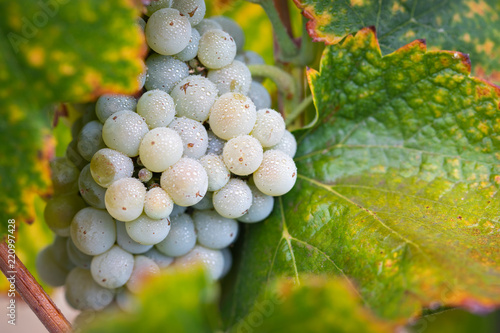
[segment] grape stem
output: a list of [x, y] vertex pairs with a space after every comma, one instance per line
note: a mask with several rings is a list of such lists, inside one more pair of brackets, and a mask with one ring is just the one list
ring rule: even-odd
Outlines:
[[[71, 332], [72, 328], [71, 325], [44, 290], [20, 260], [18, 257], [9, 252], [8, 244], [2, 241], [0, 244], [0, 269], [6, 277], [15, 276], [15, 290], [29, 306], [50, 333], [54, 333]], [[15, 257], [15, 263], [12, 262]]]
[[279, 91], [283, 95], [286, 100], [292, 100], [296, 95], [296, 89], [295, 80], [292, 75], [281, 69], [275, 66], [269, 65], [262, 65], [249, 65], [248, 67], [252, 75], [257, 77], [268, 78], [270, 79], [276, 84]]
[[287, 115], [286, 122], [287, 126], [291, 124], [295, 119], [303, 113], [312, 102], [313, 100], [312, 95], [309, 95], [309, 96], [303, 99], [300, 103], [291, 113]]

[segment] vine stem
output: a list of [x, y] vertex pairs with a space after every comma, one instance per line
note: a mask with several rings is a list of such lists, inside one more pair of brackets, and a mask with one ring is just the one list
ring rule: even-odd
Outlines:
[[[50, 333], [65, 333], [73, 331], [71, 325], [44, 290], [38, 283], [17, 256], [10, 254], [8, 244], [2, 241], [0, 244], [0, 269], [7, 278], [14, 276], [15, 282], [15, 288], [17, 292], [29, 306]], [[12, 269], [12, 264], [14, 265]]]
[[279, 91], [283, 95], [286, 100], [292, 100], [296, 95], [295, 79], [288, 73], [282, 69], [275, 66], [269, 65], [263, 65], [260, 64], [256, 65], [247, 65], [253, 77], [254, 76], [268, 78], [272, 80], [276, 85]]
[[298, 116], [300, 116], [313, 101], [312, 95], [309, 95], [309, 96], [302, 100], [296, 108], [287, 116], [286, 120], [286, 124], [287, 126], [291, 124]]

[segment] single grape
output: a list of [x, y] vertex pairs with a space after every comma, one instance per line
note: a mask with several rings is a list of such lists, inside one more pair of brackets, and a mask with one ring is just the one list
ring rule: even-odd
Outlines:
[[271, 196], [263, 194], [258, 188], [252, 185], [249, 185], [252, 193], [252, 204], [247, 213], [236, 220], [246, 223], [253, 223], [262, 221], [268, 217], [271, 213], [273, 209], [274, 205], [274, 198]]
[[151, 180], [153, 176], [153, 173], [149, 170], [147, 168], [143, 168], [139, 170], [138, 174], [138, 178], [141, 182], [145, 183]]
[[153, 13], [150, 17], [146, 25], [145, 33], [148, 45], [156, 52], [163, 55], [172, 55], [180, 52], [188, 45], [191, 34], [191, 25], [187, 17], [182, 15], [177, 9], [169, 8], [163, 8]]
[[121, 152], [130, 157], [136, 157], [139, 153], [139, 147], [142, 139], [149, 130], [148, 126], [142, 117], [136, 113], [131, 111], [119, 111], [107, 119], [103, 127], [102, 134], [105, 144], [110, 148]]
[[262, 109], [257, 111], [257, 117], [255, 125], [251, 133], [252, 136], [259, 140], [263, 147], [270, 147], [278, 144], [283, 136], [286, 129], [285, 123], [282, 116], [277, 112], [271, 109]]
[[211, 277], [215, 280], [220, 278], [222, 274], [224, 265], [224, 259], [221, 251], [209, 249], [199, 245], [196, 245], [190, 252], [183, 256], [175, 259], [175, 265], [179, 266], [183, 268], [189, 268], [200, 264], [204, 265], [210, 274]]
[[202, 165], [196, 160], [189, 158], [181, 158], [178, 162], [162, 173], [161, 180], [161, 186], [170, 196], [177, 205], [184, 206], [191, 206], [199, 202], [206, 194], [208, 186], [208, 177], [206, 172]]
[[206, 194], [201, 201], [191, 207], [195, 208], [193, 209], [202, 210], [213, 209], [213, 192], [207, 192]]
[[106, 211], [90, 207], [88, 207], [79, 211], [73, 218], [70, 229], [71, 238], [76, 247], [82, 252], [88, 255], [97, 255], [103, 253], [111, 248], [115, 242], [116, 238], [116, 231], [115, 222], [111, 216]]
[[152, 54], [147, 58], [146, 63], [148, 70], [145, 86], [147, 90], [153, 90], [158, 89], [169, 93], [178, 82], [189, 75], [189, 68], [187, 64], [179, 60], [169, 56], [164, 56], [157, 54]]
[[232, 265], [232, 255], [230, 250], [228, 249], [230, 248], [225, 248], [221, 250], [222, 256], [223, 254], [224, 264], [223, 271], [221, 275], [221, 278], [227, 275], [227, 274], [230, 270]]
[[64, 285], [66, 277], [69, 271], [65, 264], [57, 260], [54, 253], [55, 251], [51, 244], [38, 253], [37, 257], [35, 262], [36, 270], [42, 281], [51, 286], [56, 287]]
[[69, 259], [75, 266], [80, 267], [86, 269], [90, 269], [90, 265], [92, 258], [92, 256], [84, 253], [78, 249], [72, 240], [69, 236], [66, 241], [66, 251]]
[[198, 241], [203, 246], [213, 249], [221, 249], [226, 247], [233, 243], [238, 234], [238, 221], [220, 216], [217, 212], [210, 210], [205, 210], [203, 211], [195, 211], [193, 214], [193, 219], [197, 233]]
[[222, 30], [222, 26], [214, 20], [210, 19], [202, 19], [199, 24], [194, 27], [199, 31], [201, 37], [205, 32], [206, 32], [210, 30]]
[[132, 239], [141, 244], [148, 245], [153, 245], [158, 243], [162, 241], [168, 234], [170, 230], [171, 226], [170, 220], [167, 218], [156, 220], [150, 218], [144, 214], [132, 221], [126, 223], [126, 228], [127, 232]]
[[224, 217], [234, 219], [246, 214], [251, 206], [252, 202], [252, 193], [249, 187], [245, 181], [239, 179], [233, 178], [221, 189], [214, 193], [213, 200], [214, 207], [217, 212]]
[[234, 93], [230, 92], [223, 95], [215, 102], [211, 109], [209, 120], [211, 128], [214, 134], [220, 138], [228, 140], [239, 135], [249, 134], [255, 125], [256, 117], [256, 111], [255, 106], [251, 100], [246, 96], [238, 93]]
[[203, 65], [210, 69], [218, 69], [228, 65], [234, 60], [237, 48], [234, 39], [227, 33], [221, 30], [208, 30], [200, 38], [198, 49], [198, 58]]
[[132, 239], [128, 234], [126, 228], [126, 222], [116, 221], [117, 239], [117, 244], [124, 250], [132, 254], [139, 254], [144, 253], [150, 250], [154, 245], [147, 245], [141, 244]]
[[91, 275], [90, 270], [78, 267], [70, 272], [67, 277], [65, 287], [65, 297], [69, 304], [74, 308], [80, 310], [93, 310], [97, 311], [103, 309], [113, 301], [114, 295], [113, 291], [103, 287], [96, 283]]
[[160, 269], [156, 263], [151, 259], [145, 256], [141, 255], [137, 255], [134, 259], [134, 265], [132, 273], [129, 279], [126, 284], [127, 289], [133, 293], [139, 293], [145, 282], [149, 277], [160, 274]]
[[142, 17], [138, 17], [136, 21], [136, 22], [143, 31], [145, 30], [146, 22]]
[[93, 155], [100, 149], [105, 148], [105, 146], [102, 135], [103, 125], [98, 121], [91, 121], [84, 126], [80, 132], [78, 138], [77, 144], [77, 148], [79, 153], [85, 160], [90, 161]]
[[107, 190], [105, 196], [105, 202], [106, 208], [111, 216], [118, 220], [126, 222], [134, 220], [140, 216], [143, 211], [146, 192], [145, 186], [136, 178], [123, 178], [114, 182]]
[[285, 130], [284, 134], [279, 143], [269, 149], [278, 150], [279, 150], [283, 152], [292, 158], [294, 157], [297, 149], [297, 143], [295, 138], [294, 135], [289, 132], [290, 131]]
[[230, 173], [223, 160], [221, 156], [212, 154], [203, 156], [199, 160], [200, 164], [204, 167], [207, 173], [208, 177], [208, 191], [216, 191], [220, 189], [225, 185], [226, 185], [230, 178]]
[[134, 259], [133, 255], [120, 248], [118, 245], [115, 245], [107, 251], [93, 258], [91, 264], [91, 273], [94, 280], [100, 285], [106, 288], [117, 288], [126, 284], [132, 273], [134, 263]]
[[261, 165], [258, 170], [254, 173], [253, 178], [256, 186], [262, 193], [273, 196], [279, 196], [285, 194], [293, 188], [297, 178], [297, 168], [292, 158], [283, 152], [278, 150], [269, 150], [264, 153], [264, 157]]
[[207, 132], [205, 128], [200, 122], [184, 117], [176, 117], [171, 123], [168, 127], [177, 132], [182, 140], [183, 144], [184, 157], [194, 158], [195, 159], [200, 157], [204, 155], [206, 151], [208, 144], [208, 136]]
[[116, 294], [115, 299], [116, 304], [120, 310], [126, 313], [135, 314], [133, 313], [138, 313], [139, 309], [140, 309], [139, 306], [138, 301], [130, 291], [122, 288], [122, 289]]
[[148, 126], [152, 129], [154, 128], [168, 126], [173, 119], [176, 113], [174, 101], [170, 95], [163, 90], [155, 89], [156, 90], [151, 90], [143, 94], [138, 101], [137, 106], [137, 113], [144, 118]]
[[261, 55], [255, 52], [250, 50], [246, 50], [238, 54], [234, 59], [242, 62], [248, 66], [249, 65], [261, 65], [265, 64], [265, 62]]
[[197, 56], [199, 45], [199, 41], [201, 37], [199, 31], [192, 27], [191, 32], [191, 36], [188, 44], [181, 52], [177, 53], [174, 57], [182, 61], [189, 61], [193, 59]]
[[186, 214], [181, 214], [176, 216], [171, 217], [171, 228], [169, 233], [166, 238], [155, 246], [157, 250], [166, 255], [172, 257], [176, 257], [184, 255], [190, 251], [195, 246], [197, 238], [194, 223], [190, 216]]
[[215, 84], [218, 90], [220, 95], [230, 92], [237, 92], [245, 95], [249, 92], [252, 80], [250, 71], [246, 65], [239, 61], [236, 60], [231, 63], [219, 69], [213, 69], [208, 72], [207, 78]]
[[61, 194], [65, 194], [74, 192], [78, 190], [78, 185], [77, 183], [80, 171], [68, 158], [64, 157], [60, 157], [54, 159], [50, 161], [51, 178], [54, 190], [55, 195]]
[[106, 189], [98, 185], [93, 178], [91, 174], [90, 168], [90, 164], [87, 164], [82, 170], [79, 177], [78, 181], [79, 187], [79, 191], [82, 197], [86, 203], [96, 208], [103, 209], [106, 207], [104, 201]]
[[80, 117], [76, 119], [71, 126], [71, 137], [74, 138], [78, 137], [78, 135], [83, 127], [85, 125], [83, 121], [83, 117]]
[[149, 2], [149, 3], [146, 7], [146, 15], [149, 16], [150, 16], [155, 12], [161, 9], [166, 8], [170, 8], [171, 6], [172, 0], [153, 0]]
[[172, 211], [174, 207], [174, 203], [171, 197], [161, 188], [157, 187], [151, 189], [146, 193], [144, 207], [144, 212], [149, 218], [157, 220], [161, 219], [168, 218]]
[[57, 196], [50, 199], [45, 207], [44, 214], [44, 220], [50, 229], [59, 236], [68, 237], [70, 233], [70, 226], [73, 218], [79, 211], [87, 206], [84, 200], [76, 193]]
[[171, 6], [173, 8], [177, 9], [183, 15], [187, 17], [191, 25], [194, 26], [198, 24], [202, 20], [205, 15], [206, 9], [205, 0], [173, 0]]
[[172, 257], [167, 256], [160, 252], [155, 248], [153, 247], [143, 255], [153, 260], [159, 267], [160, 268], [165, 268], [169, 266], [174, 260], [174, 258]]
[[252, 136], [248, 135], [243, 135], [230, 139], [225, 145], [223, 151], [223, 157], [224, 163], [231, 172], [239, 176], [249, 175], [256, 171], [259, 167], [263, 158], [263, 150], [262, 146], [258, 140]]
[[223, 16], [216, 16], [209, 18], [220, 24], [223, 30], [231, 35], [235, 40], [238, 51], [242, 51], [245, 41], [245, 37], [244, 33], [242, 29], [235, 21], [230, 18]]
[[208, 137], [208, 144], [206, 154], [209, 155], [209, 154], [220, 155], [222, 154], [224, 145], [225, 145], [226, 141], [218, 137], [210, 130], [207, 131]]
[[136, 110], [137, 102], [136, 97], [124, 95], [106, 94], [99, 97], [96, 103], [95, 110], [97, 117], [102, 124], [113, 114], [117, 112], [127, 110], [132, 111]]
[[121, 152], [109, 148], [105, 148], [96, 152], [92, 158], [90, 165], [91, 174], [97, 184], [105, 188], [109, 187], [116, 180], [123, 178], [132, 177], [134, 170], [134, 165], [132, 159]]
[[182, 206], [181, 206], [174, 204], [174, 206], [172, 212], [171, 211], [170, 216], [171, 218], [178, 215], [183, 214], [184, 214], [187, 208], [188, 207]]
[[65, 156], [68, 160], [72, 163], [80, 170], [88, 163], [80, 154], [77, 147], [78, 141], [77, 139], [73, 139], [68, 145], [66, 149]]
[[174, 129], [162, 127], [158, 127], [148, 132], [144, 137], [140, 145], [139, 152], [141, 161], [145, 167], [154, 172], [163, 172], [178, 161], [182, 157], [184, 150], [184, 144], [181, 136]]
[[203, 122], [208, 119], [211, 108], [218, 96], [218, 91], [214, 83], [202, 76], [197, 75], [195, 76], [189, 76], [178, 83], [172, 90], [171, 95], [175, 103], [178, 116], [182, 117], [183, 116], [198, 121]]
[[263, 109], [267, 109], [271, 108], [271, 97], [269, 93], [265, 87], [260, 83], [255, 80], [251, 82], [250, 89], [248, 93], [248, 97], [253, 101], [255, 105], [257, 110]]

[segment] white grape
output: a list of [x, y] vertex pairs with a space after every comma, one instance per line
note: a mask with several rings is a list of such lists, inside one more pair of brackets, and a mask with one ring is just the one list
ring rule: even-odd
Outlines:
[[111, 249], [93, 258], [91, 264], [91, 274], [95, 281], [100, 285], [106, 288], [117, 288], [125, 285], [131, 276], [134, 264], [134, 259], [133, 255], [124, 250], [117, 245], [114, 245]]
[[247, 213], [236, 220], [246, 223], [253, 223], [262, 221], [268, 217], [271, 213], [273, 209], [274, 205], [274, 198], [271, 196], [263, 194], [258, 188], [250, 184], [249, 186], [252, 192], [252, 204]]
[[50, 167], [52, 184], [54, 189], [54, 195], [60, 194], [73, 193], [78, 189], [78, 184], [77, 184], [80, 171], [67, 157], [59, 157], [54, 159], [49, 162]]
[[65, 297], [69, 304], [74, 308], [80, 310], [93, 310], [97, 311], [103, 309], [113, 301], [114, 295], [113, 291], [103, 287], [95, 282], [91, 274], [90, 270], [77, 267], [70, 272], [67, 277], [65, 287]]
[[215, 84], [218, 90], [220, 95], [230, 92], [237, 92], [245, 95], [249, 92], [252, 80], [251, 72], [245, 64], [236, 60], [231, 63], [219, 69], [213, 69], [208, 72], [207, 78]]
[[169, 93], [178, 82], [189, 75], [189, 66], [184, 62], [169, 56], [165, 56], [157, 54], [153, 54], [147, 58], [146, 63], [148, 70], [145, 84], [146, 90], [153, 90], [158, 89]]
[[155, 89], [156, 90], [151, 90], [143, 94], [137, 102], [137, 113], [144, 118], [148, 126], [152, 129], [158, 127], [168, 126], [173, 119], [176, 113], [174, 101], [170, 95], [163, 90]]
[[107, 190], [105, 196], [105, 200], [106, 208], [111, 216], [118, 220], [126, 222], [131, 221], [140, 216], [143, 210], [146, 191], [145, 185], [135, 178], [123, 178], [114, 182]]
[[201, 201], [196, 204], [191, 207], [198, 210], [202, 210], [213, 209], [213, 192], [207, 192], [206, 194]]
[[142, 139], [149, 130], [148, 126], [142, 117], [136, 113], [131, 111], [119, 111], [108, 118], [104, 124], [102, 131], [104, 142], [109, 148], [119, 151], [130, 157], [136, 157], [139, 153], [139, 147]]
[[153, 245], [158, 243], [162, 241], [167, 236], [169, 232], [171, 227], [171, 221], [167, 218], [157, 220], [149, 218], [147, 215], [143, 214], [136, 219], [132, 221], [126, 223], [126, 228], [127, 232], [132, 239], [141, 244], [148, 245]]
[[160, 187], [156, 187], [151, 189], [146, 193], [144, 205], [144, 211], [146, 215], [152, 219], [163, 219], [168, 217], [171, 213], [174, 207], [174, 203], [171, 197]]
[[217, 212], [224, 217], [235, 219], [247, 213], [252, 203], [252, 193], [249, 187], [245, 181], [239, 179], [233, 178], [221, 189], [214, 193], [213, 200], [214, 207]]
[[87, 164], [82, 170], [78, 179], [79, 191], [82, 197], [86, 203], [96, 208], [103, 209], [106, 207], [104, 201], [105, 197], [106, 189], [98, 185], [93, 178], [91, 174], [90, 168], [90, 164]]
[[208, 119], [211, 108], [218, 96], [218, 91], [214, 83], [202, 76], [197, 75], [195, 76], [189, 76], [178, 83], [171, 92], [171, 95], [176, 105], [176, 109], [178, 116], [182, 117], [182, 116], [202, 122]]
[[151, 180], [153, 176], [153, 173], [149, 170], [147, 168], [143, 168], [139, 170], [138, 174], [138, 178], [141, 182], [145, 183]]
[[294, 157], [297, 149], [297, 143], [295, 138], [294, 135], [289, 132], [289, 131], [285, 130], [284, 134], [279, 143], [269, 149], [279, 150], [283, 152], [292, 158]]
[[174, 261], [174, 257], [167, 256], [160, 252], [155, 248], [154, 247], [150, 249], [150, 250], [143, 254], [145, 256], [153, 260], [159, 267], [159, 268], [163, 268], [167, 267]]
[[96, 103], [95, 110], [97, 117], [102, 124], [113, 114], [117, 112], [126, 110], [133, 111], [136, 109], [137, 104], [137, 100], [132, 96], [111, 94], [106, 94], [99, 97]]
[[234, 59], [244, 63], [248, 66], [249, 65], [261, 65], [265, 64], [265, 62], [261, 55], [253, 51], [249, 50], [245, 50], [237, 55]]
[[69, 236], [66, 241], [66, 251], [69, 259], [75, 266], [87, 269], [90, 269], [90, 265], [92, 258], [92, 256], [84, 253], [78, 249], [72, 240]]
[[76, 193], [68, 194], [56, 196], [50, 199], [44, 209], [44, 218], [47, 225], [54, 233], [60, 236], [68, 237], [70, 233], [70, 227], [72, 220], [76, 213], [87, 206], [84, 200]]
[[184, 144], [181, 136], [173, 129], [163, 127], [159, 127], [153, 129], [146, 134], [140, 144], [139, 151], [141, 162], [145, 167], [154, 172], [163, 172], [178, 161], [182, 157], [184, 150]]
[[153, 1], [149, 1], [149, 3], [146, 7], [146, 14], [147, 16], [151, 16], [153, 13], [161, 9], [166, 8], [170, 8], [172, 3], [172, 0], [151, 0]]
[[259, 140], [263, 147], [270, 147], [278, 144], [283, 136], [286, 129], [285, 123], [282, 116], [274, 110], [270, 109], [262, 109], [257, 111], [257, 117], [255, 125], [251, 133], [252, 136]]
[[124, 250], [132, 254], [139, 254], [144, 253], [150, 250], [154, 245], [147, 245], [141, 244], [132, 239], [128, 234], [126, 228], [126, 222], [116, 221], [117, 239], [117, 244]]
[[197, 56], [199, 45], [199, 41], [201, 37], [200, 33], [195, 28], [191, 28], [191, 36], [188, 44], [181, 52], [177, 53], [174, 57], [182, 61], [189, 61], [193, 59]]
[[132, 177], [134, 170], [134, 165], [132, 159], [121, 152], [107, 148], [103, 148], [96, 152], [92, 158], [90, 165], [91, 174], [97, 184], [105, 188], [109, 187], [113, 182], [121, 178]]
[[170, 196], [173, 199], [174, 203], [180, 206], [191, 206], [199, 202], [203, 198], [207, 191], [208, 185], [208, 177], [206, 172], [202, 165], [196, 160], [189, 158], [181, 158], [178, 162], [162, 173], [160, 181], [161, 182], [161, 186]]
[[248, 135], [243, 135], [230, 139], [225, 145], [223, 151], [223, 157], [224, 163], [232, 173], [242, 176], [251, 174], [259, 168], [263, 158], [263, 149], [261, 144], [255, 137]]
[[228, 169], [224, 163], [221, 156], [212, 154], [209, 154], [204, 156], [199, 159], [200, 164], [204, 167], [207, 173], [208, 177], [208, 191], [216, 191], [226, 185], [230, 178], [230, 173]]
[[145, 33], [148, 44], [155, 52], [164, 55], [172, 55], [180, 52], [188, 45], [191, 34], [191, 25], [187, 17], [182, 15], [178, 10], [171, 8], [163, 8], [153, 13], [150, 17], [146, 25]]
[[172, 257], [176, 257], [184, 255], [190, 251], [195, 246], [197, 238], [194, 223], [190, 216], [186, 214], [181, 214], [171, 218], [171, 228], [169, 233], [166, 238], [155, 246], [157, 250], [166, 255]]
[[263, 162], [257, 171], [253, 174], [253, 179], [258, 189], [263, 193], [272, 196], [280, 196], [290, 191], [293, 187], [297, 178], [297, 168], [292, 158], [283, 152], [278, 150], [267, 150], [264, 154]]
[[239, 135], [249, 134], [255, 125], [256, 117], [256, 109], [254, 104], [247, 96], [237, 93], [230, 92], [223, 95], [215, 102], [211, 109], [209, 120], [211, 128], [214, 134], [220, 138], [228, 140]]
[[198, 241], [203, 246], [214, 249], [221, 249], [226, 247], [233, 243], [238, 234], [238, 221], [220, 216], [217, 212], [210, 210], [205, 210], [203, 211], [195, 211], [193, 214], [193, 219], [197, 233]]
[[250, 89], [248, 93], [248, 97], [253, 101], [255, 105], [257, 110], [271, 108], [271, 97], [267, 89], [260, 83], [255, 80], [251, 82]]
[[172, 212], [170, 213], [170, 217], [173, 217], [182, 214], [184, 214], [187, 209], [188, 208], [184, 206], [180, 206], [175, 204], [174, 205]]
[[85, 160], [90, 161], [93, 155], [100, 149], [105, 147], [102, 135], [103, 126], [100, 122], [96, 121], [91, 121], [85, 125], [80, 132], [78, 138], [77, 144], [77, 148], [79, 153]]
[[66, 277], [70, 270], [63, 264], [55, 258], [54, 254], [55, 250], [51, 244], [37, 254], [35, 264], [37, 272], [43, 282], [51, 286], [56, 287], [64, 285]]
[[173, 0], [171, 6], [173, 8], [177, 9], [182, 14], [187, 17], [191, 25], [197, 25], [203, 18], [205, 16], [206, 8], [205, 0]]
[[220, 24], [223, 30], [231, 35], [234, 39], [236, 43], [238, 51], [242, 51], [245, 41], [245, 37], [244, 33], [242, 29], [235, 21], [228, 17], [224, 16], [215, 16], [210, 18], [210, 19], [215, 21]]
[[151, 259], [145, 256], [141, 255], [137, 255], [134, 259], [134, 265], [132, 273], [129, 279], [126, 284], [127, 289], [133, 293], [139, 293], [145, 282], [149, 277], [160, 274], [160, 269], [156, 263]]
[[222, 30], [222, 26], [214, 20], [210, 19], [202, 19], [199, 24], [194, 27], [197, 29], [201, 36], [206, 32], [210, 30]]
[[204, 126], [199, 122], [195, 120], [184, 117], [176, 117], [171, 123], [168, 127], [173, 130], [177, 132], [181, 139], [183, 144], [183, 149], [184, 157], [187, 157], [197, 159], [205, 154], [208, 146], [208, 135], [206, 130]]
[[79, 250], [88, 255], [97, 255], [103, 253], [111, 248], [115, 242], [116, 238], [116, 231], [115, 222], [111, 216], [106, 211], [90, 207], [88, 207], [79, 211], [73, 218], [70, 229], [70, 233], [72, 241]]
[[125, 313], [131, 313], [129, 314], [137, 313], [139, 310], [138, 302], [136, 298], [129, 290], [121, 288], [117, 293], [115, 297], [115, 302], [119, 309]]
[[183, 256], [175, 259], [175, 264], [183, 268], [187, 268], [194, 267], [201, 264], [207, 269], [210, 274], [211, 278], [215, 280], [220, 278], [222, 274], [224, 266], [224, 259], [221, 251], [209, 249], [199, 245], [196, 245], [190, 252]]
[[221, 30], [208, 30], [200, 38], [198, 49], [198, 58], [203, 65], [210, 69], [218, 69], [228, 65], [234, 60], [237, 48], [234, 39], [227, 33]]

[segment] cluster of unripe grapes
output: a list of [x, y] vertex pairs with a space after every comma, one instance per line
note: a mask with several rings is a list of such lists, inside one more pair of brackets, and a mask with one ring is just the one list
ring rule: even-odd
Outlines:
[[247, 64], [263, 64], [262, 58], [254, 52], [242, 50], [245, 35], [234, 21], [224, 17], [205, 18], [205, 0], [155, 1], [147, 7], [148, 21], [139, 20], [151, 50], [146, 62], [147, 72], [139, 78], [142, 92], [136, 96], [102, 95], [95, 104], [78, 107], [83, 116], [72, 127], [73, 140], [68, 147], [66, 157], [52, 161], [54, 195], [45, 208], [45, 221], [57, 236], [53, 244], [42, 251], [37, 258], [38, 273], [47, 283], [56, 286], [65, 285], [67, 301], [79, 310], [101, 310], [114, 301], [121, 307], [127, 308], [129, 293], [138, 291], [142, 278], [172, 264], [186, 267], [200, 262], [206, 266], [213, 279], [219, 279], [227, 273], [231, 265], [231, 254], [228, 248], [236, 239], [240, 223], [254, 223], [266, 219], [273, 209], [274, 197], [287, 193], [295, 184], [297, 173], [293, 158], [296, 148], [295, 138], [286, 129], [282, 116], [271, 108], [270, 93], [257, 81], [253, 81]]

